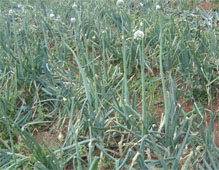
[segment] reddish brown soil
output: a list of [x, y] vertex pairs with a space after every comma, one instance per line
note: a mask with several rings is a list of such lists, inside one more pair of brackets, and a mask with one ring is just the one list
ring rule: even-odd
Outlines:
[[[218, 8], [219, 7], [219, 3], [217, 2], [208, 2], [205, 0], [201, 2], [198, 2], [198, 8], [199, 8], [207, 12], [212, 9]], [[189, 0], [188, 4], [191, 6], [188, 8], [195, 8], [196, 4], [197, 4], [197, 0]], [[171, 2], [170, 6], [173, 7], [176, 5], [176, 0], [172, 0], [172, 4]]]
[[58, 135], [60, 134], [53, 132], [51, 132], [48, 130], [40, 132], [35, 132], [33, 135], [33, 136], [40, 146], [44, 147], [45, 148], [40, 138], [41, 137], [45, 143], [49, 148], [49, 149], [54, 150], [54, 148], [60, 147], [61, 146], [61, 142], [58, 139]]
[[217, 118], [214, 122], [214, 140], [215, 144], [219, 149], [219, 118]]
[[207, 2], [200, 2], [198, 6], [200, 8], [206, 11], [208, 11], [212, 8], [212, 4]]
[[199, 8], [205, 10], [205, 11], [209, 11], [211, 9], [216, 6], [218, 7], [218, 4], [216, 4], [208, 2], [200, 2], [198, 6]]
[[[53, 125], [49, 128], [42, 130], [37, 130], [33, 131], [33, 136], [40, 146], [44, 147], [45, 148], [40, 138], [40, 136], [48, 147], [49, 149], [53, 150], [59, 148], [62, 144], [62, 143], [65, 138], [67, 130], [67, 126], [68, 126], [69, 119], [65, 119], [65, 120], [62, 126], [58, 129], [58, 122]], [[59, 135], [62, 134], [63, 136], [63, 140], [59, 139]]]

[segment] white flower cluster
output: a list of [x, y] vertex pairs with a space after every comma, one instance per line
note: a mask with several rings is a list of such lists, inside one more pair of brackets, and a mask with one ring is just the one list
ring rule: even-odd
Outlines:
[[123, 5], [124, 4], [124, 0], [117, 0], [116, 5], [119, 6]]
[[55, 16], [52, 12], [50, 15], [50, 18], [54, 18]]
[[76, 17], [75, 19], [74, 17], [69, 20], [73, 23], [76, 21]]
[[25, 7], [23, 5], [19, 4], [18, 5], [17, 7], [23, 11], [24, 12]]
[[160, 5], [156, 5], [156, 10], [159, 10], [161, 8]]
[[74, 2], [72, 6], [73, 9], [77, 8], [77, 4]]
[[138, 40], [142, 40], [144, 37], [144, 32], [140, 30], [137, 30], [134, 34], [134, 39]]
[[15, 11], [12, 9], [9, 10], [9, 15], [12, 15]]

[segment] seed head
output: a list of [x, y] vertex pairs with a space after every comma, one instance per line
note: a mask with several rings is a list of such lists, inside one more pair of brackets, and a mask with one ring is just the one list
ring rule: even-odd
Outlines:
[[64, 138], [64, 135], [60, 132], [58, 136], [59, 141], [62, 142]]
[[161, 8], [160, 5], [156, 5], [156, 10], [159, 10]]
[[50, 16], [50, 18], [54, 18], [55, 15], [51, 13]]
[[134, 39], [138, 40], [142, 40], [144, 37], [144, 32], [140, 30], [137, 30], [134, 34]]
[[142, 8], [144, 5], [143, 3], [139, 3], [139, 4]]
[[14, 10], [12, 9], [9, 10], [9, 15], [12, 15], [14, 12]]
[[77, 4], [74, 2], [72, 6], [73, 9], [77, 8]]
[[116, 5], [119, 6], [123, 5], [124, 4], [124, 0], [117, 0]]
[[76, 18], [72, 18], [70, 19], [73, 24], [76, 20]]

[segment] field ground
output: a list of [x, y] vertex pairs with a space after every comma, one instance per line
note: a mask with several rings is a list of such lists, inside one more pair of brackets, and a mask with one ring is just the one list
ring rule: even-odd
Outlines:
[[6, 170], [81, 170], [85, 169], [94, 170], [105, 170], [109, 169], [122, 170], [200, 169], [219, 170], [219, 47], [217, 43], [219, 39], [219, 3], [215, 0], [204, 1], [168, 0], [91, 0], [52, 0], [48, 1], [38, 0], [0, 0], [0, 169]]

